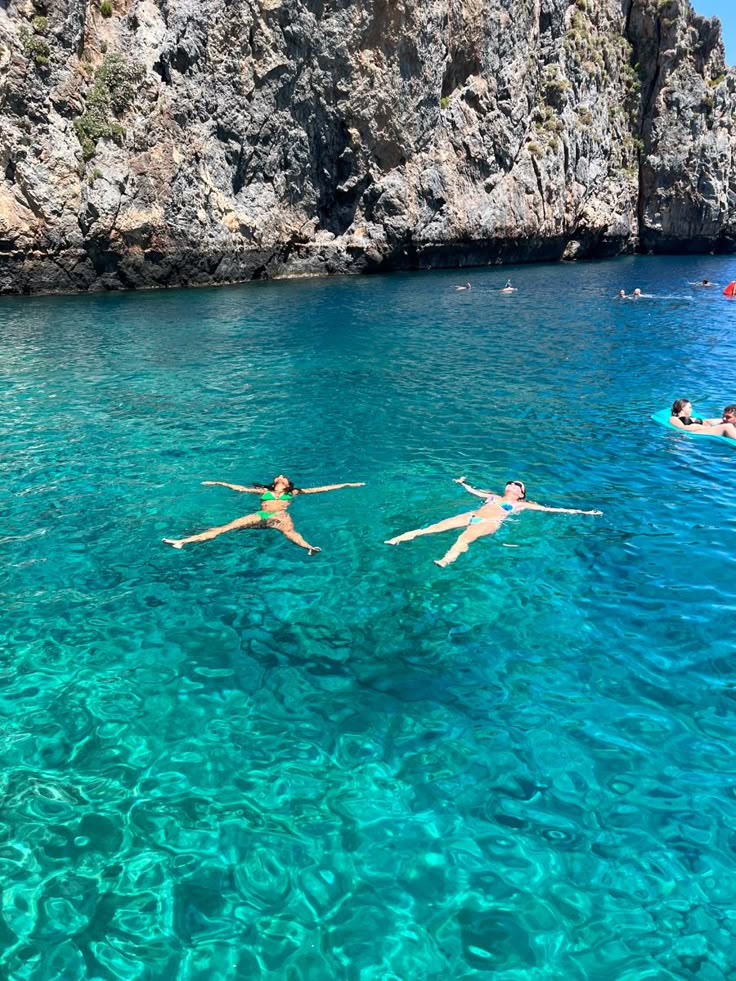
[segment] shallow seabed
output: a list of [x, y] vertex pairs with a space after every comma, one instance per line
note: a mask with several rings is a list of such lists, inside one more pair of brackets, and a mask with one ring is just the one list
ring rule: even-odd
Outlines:
[[[736, 950], [735, 448], [666, 431], [648, 416], [683, 395], [708, 415], [736, 397], [736, 304], [687, 280], [736, 278], [736, 259], [623, 259], [610, 262], [253, 285], [217, 290], [54, 298], [4, 298], [0, 303], [3, 372], [2, 685], [0, 692], [0, 976], [15, 979], [226, 979], [400, 981], [733, 978]], [[603, 517], [526, 513], [443, 570], [434, 565], [454, 533], [387, 547], [384, 538], [471, 508], [475, 501], [450, 480], [462, 473], [477, 486], [501, 489], [507, 478], [522, 477], [532, 498], [548, 505], [603, 509]], [[312, 558], [274, 532], [241, 532], [175, 552], [159, 542], [246, 514], [256, 500], [199, 482], [268, 480], [282, 470], [303, 486], [365, 479], [367, 487], [295, 500], [291, 510], [297, 528], [324, 552]], [[659, 295], [637, 303], [612, 300], [621, 286]], [[519, 293], [497, 293], [510, 273]]]

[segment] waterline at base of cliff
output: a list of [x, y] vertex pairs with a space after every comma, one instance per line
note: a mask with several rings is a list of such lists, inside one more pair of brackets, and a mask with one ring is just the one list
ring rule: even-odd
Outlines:
[[419, 5], [381, 1], [311, 8], [297, 0], [208, 0], [91, 5], [79, 0], [59, 0], [46, 11], [15, 0], [0, 12], [0, 292], [23, 293], [215, 284], [262, 278], [647, 253], [732, 251], [736, 240], [736, 73], [726, 67], [718, 22], [695, 14], [687, 0], [540, 0], [539, 4], [435, 0]]

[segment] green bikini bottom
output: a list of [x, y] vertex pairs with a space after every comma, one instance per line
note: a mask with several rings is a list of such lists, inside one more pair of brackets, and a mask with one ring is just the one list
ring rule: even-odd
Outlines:
[[282, 511], [274, 512], [258, 511], [257, 514], [262, 520], [267, 520], [281, 515], [285, 512]]

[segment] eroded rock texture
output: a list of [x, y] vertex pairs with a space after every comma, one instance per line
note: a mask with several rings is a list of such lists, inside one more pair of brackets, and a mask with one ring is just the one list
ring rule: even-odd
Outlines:
[[634, 250], [731, 250], [734, 244], [736, 74], [725, 69], [718, 23], [696, 15], [684, 0], [285, 0], [0, 0], [0, 291], [91, 289], [226, 282], [256, 277], [614, 254]]

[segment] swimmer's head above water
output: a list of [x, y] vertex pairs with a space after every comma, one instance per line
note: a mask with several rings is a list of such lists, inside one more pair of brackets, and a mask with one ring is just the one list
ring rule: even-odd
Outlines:
[[526, 497], [526, 492], [524, 482], [517, 480], [511, 480], [506, 483], [504, 493], [506, 497], [511, 491], [512, 495], [515, 491], [518, 500], [524, 500]]
[[690, 416], [692, 412], [692, 404], [689, 399], [683, 398], [675, 400], [672, 405], [671, 412], [673, 416]]
[[259, 489], [269, 490], [274, 493], [281, 494], [285, 493], [292, 494], [297, 490], [293, 482], [285, 475], [279, 473], [270, 484], [263, 484], [259, 482], [254, 482], [253, 486]]

